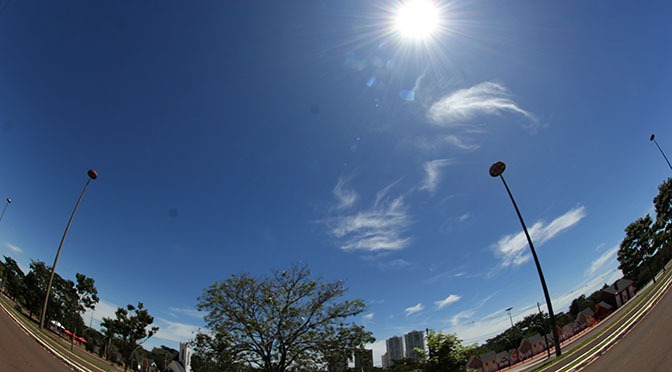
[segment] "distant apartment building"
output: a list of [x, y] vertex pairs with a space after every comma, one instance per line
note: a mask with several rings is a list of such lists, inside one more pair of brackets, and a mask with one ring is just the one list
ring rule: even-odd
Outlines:
[[420, 356], [415, 349], [425, 350], [424, 345], [424, 331], [416, 331], [414, 330], [404, 335], [405, 351], [405, 358], [414, 360], [418, 360]]
[[404, 357], [403, 339], [397, 335], [386, 340], [387, 355], [388, 361], [391, 366], [394, 362], [394, 361], [403, 359]]
[[363, 350], [359, 350], [355, 351], [354, 356], [354, 360], [355, 368], [366, 367], [373, 367], [373, 350], [369, 349], [365, 349]]
[[382, 367], [383, 369], [387, 369], [391, 367], [392, 365], [388, 357], [388, 354], [386, 353], [385, 352], [382, 356]]

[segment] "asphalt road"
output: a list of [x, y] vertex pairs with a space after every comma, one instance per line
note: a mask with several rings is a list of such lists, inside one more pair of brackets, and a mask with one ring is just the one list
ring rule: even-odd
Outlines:
[[4, 371], [28, 372], [37, 371], [73, 372], [68, 366], [58, 359], [45, 349], [31, 336], [23, 332], [5, 312], [0, 309], [0, 369]]
[[615, 345], [591, 364], [582, 370], [586, 372], [608, 371], [612, 372], [657, 371], [672, 371], [672, 293], [667, 292], [656, 306], [626, 335]]

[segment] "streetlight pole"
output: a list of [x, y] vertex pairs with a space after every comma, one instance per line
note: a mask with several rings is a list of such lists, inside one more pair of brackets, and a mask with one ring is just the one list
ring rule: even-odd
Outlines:
[[495, 163], [490, 167], [489, 172], [492, 177], [499, 177], [502, 181], [511, 200], [522, 226], [535, 262], [548, 308], [555, 345], [556, 351], [556, 356], [560, 356], [561, 352], [555, 317], [543, 272], [540, 264], [530, 236], [521, 214], [513, 196], [503, 176], [503, 173], [506, 167], [505, 163], [500, 161]]
[[658, 148], [662, 155], [666, 161], [671, 170], [672, 170], [672, 166], [670, 163], [670, 162], [661, 148], [655, 139], [655, 134], [651, 134], [650, 139], [650, 141], [654, 142]]
[[548, 358], [550, 359], [551, 355], [550, 354], [550, 349], [548, 346], [548, 341], [547, 336], [543, 323], [543, 312], [541, 311], [540, 304], [541, 303], [537, 302], [537, 305], [539, 313], [541, 317], [540, 321], [542, 322], [540, 325], [542, 332], [544, 336]]
[[512, 319], [511, 311], [513, 308], [514, 307], [510, 307], [505, 310], [505, 311], [509, 313], [508, 314], [510, 318], [511, 326], [511, 327], [513, 331], [514, 327]]
[[76, 212], [83, 197], [89, 185], [91, 180], [95, 180], [98, 176], [97, 172], [93, 169], [89, 169], [87, 173], [88, 177], [89, 177], [78, 199], [73, 211], [67, 224], [63, 235], [61, 240], [52, 266], [49, 280], [43, 305], [41, 316], [40, 324], [40, 328], [44, 328], [44, 325], [49, 297], [57, 263], [63, 244]]
[[12, 201], [10, 198], [7, 198], [6, 201], [6, 203], [1, 214], [0, 215], [0, 222], [1, 222], [4, 216], [6, 210], [10, 203], [11, 205]]

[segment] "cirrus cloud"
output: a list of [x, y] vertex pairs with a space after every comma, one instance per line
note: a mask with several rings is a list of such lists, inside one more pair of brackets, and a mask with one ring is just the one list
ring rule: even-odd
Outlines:
[[353, 190], [346, 188], [346, 181], [340, 176], [336, 185], [332, 191], [338, 202], [337, 209], [346, 209], [352, 207], [356, 201], [358, 197], [357, 193]]
[[438, 308], [439, 309], [441, 309], [460, 300], [461, 296], [453, 294], [450, 294], [449, 296], [442, 300], [436, 301], [435, 304]]
[[365, 251], [369, 252], [384, 251], [392, 251], [404, 249], [410, 242], [410, 238], [401, 236], [412, 222], [408, 214], [406, 205], [402, 196], [394, 198], [387, 198], [387, 194], [393, 184], [377, 193], [376, 200], [370, 208], [353, 213], [339, 216], [323, 221], [329, 228], [329, 233], [335, 238], [339, 240], [341, 249], [345, 251]]
[[599, 270], [606, 264], [612, 260], [617, 253], [619, 249], [619, 244], [603, 254], [592, 262], [590, 268], [586, 271], [586, 275], [593, 275]]
[[[538, 221], [531, 226], [528, 230], [533, 242], [540, 246], [563, 231], [573, 226], [583, 219], [586, 215], [584, 206], [578, 206], [563, 214], [547, 224], [543, 221]], [[495, 244], [495, 252], [502, 260], [502, 267], [514, 266], [518, 266], [530, 260], [531, 257], [526, 250], [528, 243], [523, 231], [521, 232], [504, 236]]]
[[433, 194], [440, 181], [440, 170], [444, 167], [454, 163], [452, 159], [435, 159], [437, 160], [428, 161], [424, 163], [423, 168], [425, 172], [425, 178], [420, 188], [421, 190], [425, 190]]
[[409, 316], [424, 310], [424, 306], [420, 303], [419, 303], [416, 305], [411, 307], [405, 308], [406, 316]]
[[18, 254], [22, 254], [23, 252], [23, 250], [19, 247], [8, 242], [7, 242], [3, 245], [11, 251]]
[[501, 84], [493, 82], [484, 82], [469, 88], [458, 90], [443, 97], [431, 105], [426, 114], [427, 117], [432, 124], [449, 127], [458, 125], [481, 115], [500, 115], [504, 113], [512, 113], [519, 114], [532, 121], [536, 121], [534, 115], [523, 109], [512, 99], [509, 91]]

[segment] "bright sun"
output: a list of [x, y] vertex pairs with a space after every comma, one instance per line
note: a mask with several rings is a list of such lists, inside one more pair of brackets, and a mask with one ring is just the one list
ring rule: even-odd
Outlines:
[[439, 10], [431, 0], [406, 0], [398, 9], [395, 16], [395, 26], [397, 31], [405, 38], [422, 39], [429, 37], [437, 30], [439, 22]]

